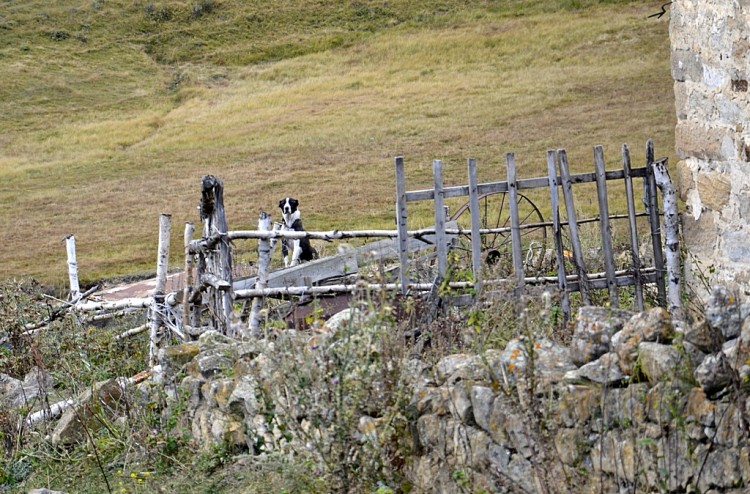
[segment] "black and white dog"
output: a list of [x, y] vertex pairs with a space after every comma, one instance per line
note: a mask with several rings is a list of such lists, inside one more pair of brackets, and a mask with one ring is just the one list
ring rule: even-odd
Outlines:
[[[318, 258], [318, 252], [312, 247], [308, 238], [294, 239], [282, 238], [282, 254], [284, 258], [285, 267], [294, 266], [300, 261], [309, 261]], [[286, 197], [279, 202], [279, 208], [281, 209], [283, 220], [282, 230], [295, 231], [304, 231], [298, 207], [300, 202], [291, 197]], [[291, 261], [288, 257], [291, 249]]]

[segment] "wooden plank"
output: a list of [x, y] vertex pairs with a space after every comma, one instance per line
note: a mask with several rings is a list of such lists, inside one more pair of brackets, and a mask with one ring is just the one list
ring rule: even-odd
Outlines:
[[395, 157], [395, 163], [396, 185], [396, 215], [398, 235], [400, 267], [400, 275], [401, 291], [402, 295], [407, 295], [409, 280], [408, 273], [409, 263], [407, 227], [407, 202], [405, 184], [404, 164], [403, 157]]
[[634, 288], [637, 310], [644, 311], [643, 294], [643, 290], [641, 276], [641, 268], [638, 239], [634, 195], [632, 180], [630, 156], [629, 149], [625, 143], [622, 147], [622, 154], [624, 177], [628, 215], [628, 219], [630, 234], [630, 240], [632, 256], [632, 267], [634, 275]]
[[[329, 279], [358, 273], [357, 252], [353, 250], [352, 251], [300, 264], [267, 273], [266, 288], [277, 288], [307, 285], [307, 281], [313, 284]], [[233, 291], [252, 289], [256, 288], [258, 277], [255, 276], [236, 280], [233, 285]]]
[[[517, 179], [517, 190], [544, 188], [548, 187], [548, 177]], [[478, 184], [478, 192], [480, 196], [489, 193], [508, 192], [508, 185], [506, 181], [497, 181]], [[434, 199], [434, 189], [421, 189], [423, 190], [406, 191], [406, 198], [407, 202], [413, 202]], [[458, 186], [444, 187], [443, 192], [444, 198], [465, 197], [469, 197], [469, 185]], [[592, 183], [596, 181], [596, 177], [595, 173], [582, 173], [569, 176], [572, 184], [585, 183]], [[624, 178], [624, 174], [622, 170], [611, 170], [606, 172], [606, 180], [620, 180]], [[646, 167], [631, 170], [631, 177], [646, 177]]]
[[[184, 268], [185, 284], [183, 288], [182, 309], [182, 323], [185, 327], [191, 324], [191, 306], [190, 301], [191, 291], [193, 287], [193, 271], [194, 257], [190, 250], [190, 245], [195, 229], [194, 223], [186, 221], [184, 235], [184, 249], [185, 261]], [[199, 311], [199, 306], [195, 308]]]
[[481, 295], [482, 281], [481, 239], [480, 232], [479, 197], [476, 164], [476, 160], [471, 157], [468, 161], [468, 171], [470, 206], [471, 224], [471, 240], [472, 262], [472, 268], [475, 290], [477, 299]]
[[663, 255], [657, 189], [652, 166], [654, 162], [654, 147], [653, 142], [650, 138], [647, 142], [646, 156], [647, 168], [647, 173], [644, 188], [646, 195], [644, 199], [648, 209], [654, 261], [654, 268], [656, 269], [657, 299], [657, 303], [662, 307], [667, 307], [664, 273], [665, 275], [665, 268]]
[[506, 163], [509, 192], [509, 205], [511, 224], [512, 257], [517, 288], [517, 295], [520, 296], [524, 286], [524, 261], [522, 253], [521, 236], [519, 225], [520, 223], [518, 212], [518, 195], [516, 179], [516, 167], [515, 158], [513, 153], [506, 153]]
[[448, 247], [446, 243], [444, 199], [443, 192], [443, 185], [442, 160], [433, 160], [433, 175], [435, 195], [434, 206], [437, 255], [437, 275], [439, 280], [444, 280], [447, 270], [447, 251]]
[[[388, 262], [394, 259], [399, 259], [400, 251], [400, 239], [396, 238], [389, 238], [372, 242], [354, 249], [357, 255], [357, 261], [359, 265], [369, 264], [375, 262]], [[435, 249], [436, 241], [435, 231], [434, 227], [423, 229], [433, 233], [425, 233], [417, 237], [408, 236], [406, 239], [406, 251], [411, 255], [418, 255], [426, 251]], [[447, 244], [452, 244], [454, 240], [459, 232], [457, 222], [455, 221], [450, 221], [445, 223], [446, 239]]]
[[566, 151], [562, 148], [558, 153], [561, 182], [565, 204], [573, 251], [575, 267], [581, 283], [581, 288], [580, 290], [582, 301], [585, 305], [589, 305], [591, 302], [587, 285], [587, 279], [579, 233], [571, 180], [570, 179], [569, 168]]
[[565, 324], [571, 319], [571, 310], [566, 277], [565, 265], [559, 209], [559, 202], [558, 179], [556, 167], [557, 156], [555, 150], [547, 150], [547, 160], [549, 187], [550, 193], [552, 219], [553, 233], [557, 263], [558, 281], [557, 285], [560, 292], [561, 300], [561, 305]]
[[599, 207], [600, 225], [600, 229], [605, 265], [605, 271], [607, 274], [608, 285], [607, 287], [611, 306], [619, 308], [619, 298], [618, 289], [615, 280], [615, 269], [609, 215], [607, 187], [605, 175], [606, 174], [605, 163], [602, 146], [598, 145], [594, 147], [594, 156], [598, 203]]

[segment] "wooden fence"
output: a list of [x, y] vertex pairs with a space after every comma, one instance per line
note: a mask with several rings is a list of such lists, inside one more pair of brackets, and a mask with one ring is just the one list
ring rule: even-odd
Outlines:
[[[232, 336], [257, 336], [264, 299], [270, 296], [294, 296], [352, 292], [365, 288], [373, 290], [424, 291], [447, 285], [459, 289], [472, 289], [476, 295], [499, 283], [511, 283], [519, 297], [527, 285], [555, 285], [560, 292], [562, 309], [566, 319], [570, 319], [570, 294], [579, 291], [582, 303], [590, 303], [592, 290], [606, 290], [611, 306], [619, 305], [619, 288], [633, 285], [637, 309], [643, 309], [643, 285], [656, 284], [658, 304], [668, 307], [679, 318], [679, 252], [675, 195], [666, 168], [666, 159], [654, 160], [653, 143], [648, 141], [644, 167], [632, 168], [627, 145], [622, 148], [622, 169], [606, 170], [602, 146], [594, 147], [594, 172], [571, 174], [565, 150], [547, 151], [547, 177], [518, 178], [514, 154], [506, 154], [506, 181], [477, 183], [477, 161], [468, 159], [468, 185], [444, 187], [442, 161], [433, 161], [433, 189], [406, 191], [403, 157], [395, 157], [397, 230], [298, 232], [271, 229], [270, 217], [261, 211], [258, 230], [229, 231], [224, 210], [222, 182], [213, 176], [203, 176], [200, 209], [202, 226], [201, 239], [193, 239], [195, 225], [187, 223], [184, 237], [185, 289], [164, 295], [164, 283], [158, 283], [152, 297], [118, 303], [83, 302], [71, 273], [71, 290], [78, 294], [74, 306], [80, 310], [113, 311], [129, 307], [150, 308], [151, 315], [147, 329], [151, 330], [151, 357], [154, 362], [162, 327], [166, 327], [181, 339], [189, 339], [210, 328]], [[269, 271], [274, 238], [304, 238], [330, 240], [383, 237], [379, 242], [283, 270]], [[257, 239], [259, 246], [258, 273], [256, 277], [234, 280], [232, 242], [241, 239]], [[578, 226], [598, 221], [604, 272], [588, 273]], [[393, 260], [398, 264], [398, 282], [367, 283], [347, 281], [365, 262]], [[611, 220], [628, 219], [631, 266], [617, 271], [611, 233]], [[597, 217], [578, 219], [573, 187], [584, 183], [596, 183], [598, 210]], [[407, 203], [433, 201], [435, 227], [408, 230]], [[450, 280], [449, 252], [470, 252], [472, 279]], [[610, 215], [607, 182], [622, 181], [626, 190], [627, 214]], [[637, 219], [641, 216], [648, 222], [654, 265], [641, 266]], [[161, 215], [158, 262], [160, 279], [165, 278], [169, 247], [169, 215]], [[433, 250], [434, 265], [430, 280], [414, 279], [414, 252], [424, 253]], [[506, 255], [512, 268], [504, 279], [485, 279], [486, 266], [497, 262]], [[550, 219], [523, 193], [533, 189], [548, 191]], [[662, 191], [667, 242], [667, 263], [664, 259], [658, 192]], [[644, 211], [636, 213], [633, 179], [642, 179]], [[446, 214], [445, 200], [466, 197], [469, 201], [452, 216]], [[499, 198], [508, 207], [506, 216], [488, 221], [487, 214], [494, 214], [493, 200]], [[235, 311], [236, 301], [252, 300], [248, 311]], [[555, 260], [540, 271], [538, 261], [551, 255]], [[503, 239], [500, 248], [486, 239]], [[76, 262], [68, 252], [71, 271]], [[559, 212], [564, 206], [565, 220]]]

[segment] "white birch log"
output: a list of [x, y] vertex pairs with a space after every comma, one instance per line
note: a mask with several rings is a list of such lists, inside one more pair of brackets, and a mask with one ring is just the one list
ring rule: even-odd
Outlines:
[[167, 214], [161, 214], [159, 224], [159, 234], [156, 285], [154, 289], [152, 297], [153, 301], [151, 309], [150, 334], [149, 357], [149, 364], [152, 368], [155, 365], [157, 356], [159, 339], [158, 332], [162, 324], [162, 312], [164, 309], [164, 293], [166, 286], [166, 281], [169, 258], [169, 246], [171, 227], [171, 215]]
[[134, 297], [113, 301], [103, 301], [101, 302], [91, 301], [79, 303], [75, 305], [73, 310], [83, 312], [87, 312], [109, 310], [119, 310], [129, 308], [150, 308], [153, 304], [153, 297], [144, 297], [142, 298]]
[[666, 166], [668, 160], [662, 159], [652, 164], [656, 184], [662, 193], [664, 213], [664, 225], [666, 249], [667, 290], [668, 308], [674, 319], [682, 320], [682, 308], [680, 288], [680, 257], [679, 234], [679, 220], [677, 200], [677, 195]]
[[73, 235], [66, 236], [66, 243], [67, 259], [70, 288], [70, 301], [76, 301], [80, 296], [80, 289], [78, 275], [78, 271], [76, 254], [75, 239]]
[[[270, 239], [260, 239], [258, 243], [258, 279], [256, 285], [256, 289], [265, 289], [268, 282], [268, 269], [270, 263], [272, 248]], [[253, 298], [248, 329], [249, 335], [256, 338], [260, 336], [260, 312], [263, 306], [263, 296]], [[258, 226], [258, 231], [266, 231], [271, 229], [271, 216], [261, 210], [259, 215]]]
[[74, 399], [70, 398], [53, 404], [48, 409], [44, 409], [30, 414], [26, 417], [25, 421], [26, 427], [32, 427], [43, 420], [50, 420], [55, 418], [62, 414], [63, 411], [76, 403]]
[[117, 341], [139, 334], [144, 332], [150, 328], [150, 324], [146, 324], [130, 329], [114, 337], [115, 341]]

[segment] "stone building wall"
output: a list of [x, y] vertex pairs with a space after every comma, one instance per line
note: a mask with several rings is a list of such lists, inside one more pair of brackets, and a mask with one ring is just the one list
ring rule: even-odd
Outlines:
[[711, 266], [716, 267], [710, 280], [750, 291], [750, 94], [748, 90], [750, 75], [750, 0], [677, 0], [672, 2], [670, 27], [672, 68], [677, 113], [676, 150], [679, 159], [677, 172], [680, 194], [686, 205], [683, 221], [685, 244], [702, 266], [696, 266], [694, 260], [689, 268], [701, 267], [707, 275]]

